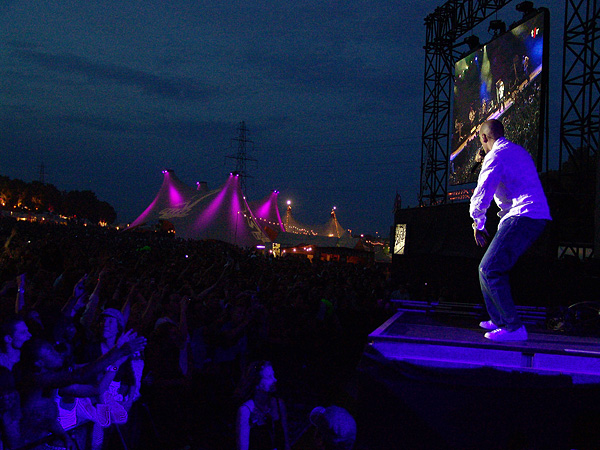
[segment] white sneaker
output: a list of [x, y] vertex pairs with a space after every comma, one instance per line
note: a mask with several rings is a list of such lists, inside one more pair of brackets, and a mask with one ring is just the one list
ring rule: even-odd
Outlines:
[[521, 326], [519, 329], [512, 331], [502, 328], [498, 328], [492, 331], [485, 333], [484, 337], [490, 340], [495, 341], [522, 341], [527, 340], [528, 336], [526, 331], [525, 326]]
[[479, 323], [479, 326], [484, 329], [489, 330], [489, 331], [494, 330], [498, 328], [491, 320], [487, 320], [489, 321], [483, 321]]

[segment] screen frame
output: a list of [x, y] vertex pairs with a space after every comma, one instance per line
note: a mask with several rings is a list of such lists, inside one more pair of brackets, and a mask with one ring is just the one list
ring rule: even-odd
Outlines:
[[[542, 24], [542, 48], [539, 101], [539, 120], [537, 134], [537, 153], [534, 159], [538, 173], [542, 170], [544, 162], [548, 160], [547, 135], [547, 120], [549, 77], [550, 15], [548, 8], [538, 8], [535, 12], [524, 17], [511, 25], [507, 31], [495, 37], [488, 42], [468, 51], [457, 58], [453, 66], [454, 78], [452, 114], [450, 124], [452, 131], [449, 142], [450, 150], [448, 154], [448, 165], [449, 185], [455, 187], [469, 185], [476, 182], [475, 174], [479, 171], [471, 169], [471, 179], [464, 181], [452, 182], [454, 174], [458, 172], [453, 170], [453, 161], [456, 151], [462, 144], [454, 148], [456, 131], [454, 125], [458, 120], [457, 111], [455, 107], [456, 70], [459, 63], [482, 51], [488, 46], [498, 43], [516, 28], [539, 17]], [[481, 125], [481, 121], [477, 126]]]

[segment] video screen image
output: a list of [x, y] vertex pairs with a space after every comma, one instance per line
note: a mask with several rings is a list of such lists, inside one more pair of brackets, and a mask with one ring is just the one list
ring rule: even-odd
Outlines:
[[543, 64], [547, 51], [544, 34], [548, 22], [547, 11], [543, 11], [532, 18], [511, 29], [484, 46], [458, 61], [455, 66], [453, 129], [449, 167], [449, 178], [451, 186], [476, 182], [480, 167], [474, 160], [480, 146], [477, 133], [480, 126], [486, 119], [500, 119], [505, 127], [505, 134], [508, 139], [522, 146], [530, 152], [537, 166], [541, 168], [542, 148], [543, 112], [546, 84]]

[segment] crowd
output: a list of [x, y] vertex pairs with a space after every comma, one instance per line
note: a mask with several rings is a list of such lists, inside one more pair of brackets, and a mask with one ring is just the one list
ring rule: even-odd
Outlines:
[[[1, 219], [0, 228], [0, 322], [0, 435], [3, 448], [193, 448], [291, 448], [309, 424], [316, 428], [314, 448], [350, 448], [357, 429], [345, 408], [317, 406], [340, 402], [342, 388], [355, 369], [368, 334], [393, 312], [388, 300], [392, 285], [384, 268], [317, 261], [294, 257], [277, 258], [216, 241], [184, 241], [170, 235], [71, 225], [42, 224]], [[343, 439], [322, 438], [342, 429]]]

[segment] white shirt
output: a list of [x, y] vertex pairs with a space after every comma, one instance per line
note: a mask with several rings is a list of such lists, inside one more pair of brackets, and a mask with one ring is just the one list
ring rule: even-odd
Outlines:
[[531, 156], [523, 147], [513, 143], [502, 137], [495, 141], [491, 151], [487, 153], [484, 159], [476, 187], [470, 201], [470, 214], [479, 230], [485, 229], [486, 212], [493, 198], [500, 209], [497, 216], [501, 217], [500, 223], [509, 217], [522, 216], [537, 219], [552, 220], [548, 205], [535, 165]]

